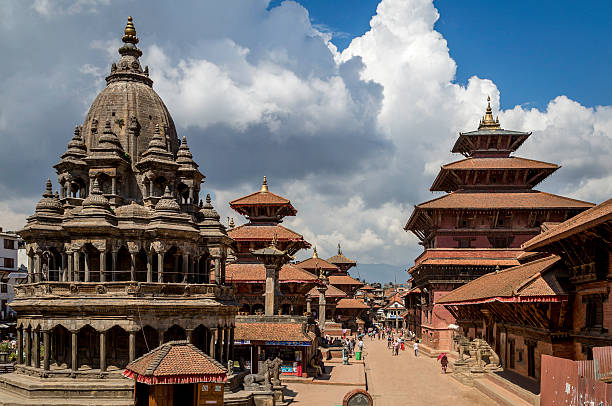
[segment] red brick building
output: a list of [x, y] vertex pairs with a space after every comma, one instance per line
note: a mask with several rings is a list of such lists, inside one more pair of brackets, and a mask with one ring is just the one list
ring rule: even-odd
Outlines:
[[527, 253], [521, 256], [522, 265], [483, 276], [451, 292], [437, 302], [450, 310], [467, 336], [484, 338], [498, 353], [504, 368], [536, 380], [540, 379], [541, 355], [549, 355], [576, 360], [593, 359], [593, 348], [612, 345], [612, 307], [609, 300], [609, 294], [612, 284], [612, 199], [579, 214], [560, 224], [544, 224], [542, 233], [521, 246]]
[[448, 292], [482, 275], [519, 264], [517, 258], [521, 253], [520, 245], [538, 234], [542, 223], [563, 221], [593, 206], [593, 204], [539, 191], [532, 189], [560, 167], [554, 164], [511, 156], [532, 133], [506, 130], [492, 116], [490, 102], [477, 131], [461, 133], [451, 152], [464, 154], [465, 158], [442, 167], [430, 190], [447, 192], [444, 196], [416, 205], [404, 229], [413, 232], [421, 241], [425, 251], [415, 260], [415, 264], [409, 271], [412, 277], [412, 287], [420, 288], [421, 300], [411, 301], [420, 305], [421, 317], [420, 331], [425, 349], [446, 350], [451, 349], [452, 333], [448, 326], [455, 323], [454, 317], [442, 306], [436, 304], [437, 300]]

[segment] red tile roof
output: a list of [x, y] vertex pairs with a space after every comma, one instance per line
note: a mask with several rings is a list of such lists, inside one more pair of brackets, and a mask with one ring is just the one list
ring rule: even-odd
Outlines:
[[[348, 295], [343, 291], [337, 288], [332, 285], [329, 285], [327, 290], [325, 293], [325, 297], [344, 297]], [[307, 294], [311, 296], [317, 300], [319, 296], [319, 292], [316, 287], [313, 287]]]
[[311, 338], [303, 332], [302, 324], [298, 323], [268, 322], [256, 322], [252, 323], [236, 323], [234, 336], [236, 340], [265, 341], [291, 341], [312, 342]]
[[236, 227], [228, 231], [228, 235], [233, 239], [239, 241], [271, 241], [273, 240], [275, 233], [278, 241], [304, 241], [307, 247], [311, 245], [303, 239], [303, 236], [285, 227], [278, 225], [263, 225], [251, 224], [247, 224]]
[[122, 375], [147, 384], [164, 384], [206, 382], [225, 382], [227, 370], [218, 362], [204, 353], [196, 347], [186, 341], [171, 341], [160, 346], [128, 364]]
[[482, 192], [470, 191], [452, 192], [444, 196], [417, 205], [415, 209], [415, 214], [418, 209], [519, 209], [544, 208], [590, 208], [594, 204], [587, 202], [534, 190], [529, 192]]
[[351, 298], [344, 298], [339, 300], [336, 306], [336, 309], [369, 309], [369, 306], [365, 304], [362, 300]]
[[315, 258], [313, 257], [298, 263], [297, 266], [301, 267], [301, 268], [306, 270], [313, 271], [319, 268], [324, 270], [335, 271], [339, 270], [337, 266], [323, 259], [319, 258]]
[[443, 165], [442, 168], [452, 170], [481, 169], [519, 169], [523, 168], [536, 169], [559, 169], [558, 165], [551, 163], [517, 157], [484, 158], [475, 158], [471, 157]]
[[540, 249], [551, 243], [561, 240], [573, 235], [589, 229], [601, 224], [612, 221], [612, 198], [579, 214], [556, 226], [551, 227], [548, 231], [538, 235], [523, 244], [522, 248], [531, 251]]
[[363, 291], [369, 291], [374, 290], [376, 289], [371, 286], [372, 285], [367, 284], [363, 286], [359, 289]]
[[356, 262], [353, 260], [348, 258], [342, 254], [341, 253], [333, 256], [327, 259], [328, 262], [334, 264], [345, 264], [355, 266]]
[[364, 284], [348, 275], [330, 275], [329, 278], [330, 284], [335, 285], [356, 285], [360, 286]]
[[234, 200], [229, 203], [231, 208], [241, 213], [245, 214], [248, 212], [240, 209], [250, 206], [282, 206], [288, 215], [293, 216], [297, 215], [297, 211], [291, 204], [290, 200], [270, 192], [263, 191], [259, 191]]
[[[263, 264], [255, 263], [233, 263], [226, 266], [226, 280], [231, 283], [265, 283], [265, 268]], [[284, 264], [279, 272], [279, 283], [316, 283], [317, 279], [313, 274], [300, 268], [293, 264]]]
[[470, 248], [434, 248], [432, 249], [426, 249], [415, 261], [415, 266], [409, 272], [421, 265], [429, 264], [432, 265], [465, 265], [500, 266], [512, 266], [520, 264], [517, 259], [523, 252], [521, 249], [492, 249]]
[[493, 272], [482, 276], [458, 288], [436, 301], [437, 304], [454, 305], [484, 303], [495, 300], [515, 302], [541, 300], [555, 300], [559, 297], [567, 294], [561, 286], [552, 272], [548, 272], [561, 259], [555, 255], [497, 272]]

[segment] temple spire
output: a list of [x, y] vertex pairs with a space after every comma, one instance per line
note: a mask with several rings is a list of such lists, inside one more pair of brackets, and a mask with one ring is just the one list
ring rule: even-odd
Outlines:
[[267, 178], [268, 177], [264, 176], [260, 192], [268, 192]]
[[492, 109], [490, 103], [490, 95], [487, 98], [487, 107], [483, 118], [479, 124], [479, 130], [484, 129], [500, 129], [499, 120], [494, 120], [492, 113]]
[[313, 253], [313, 257], [311, 258], [319, 258], [318, 255], [317, 249], [315, 245]]
[[342, 251], [340, 241], [338, 244], [338, 255], [342, 255]]
[[137, 44], [139, 41], [138, 37], [136, 36], [136, 32], [135, 28], [133, 24], [133, 20], [131, 16], [130, 15], [124, 31], [124, 35], [121, 40], [125, 43]]

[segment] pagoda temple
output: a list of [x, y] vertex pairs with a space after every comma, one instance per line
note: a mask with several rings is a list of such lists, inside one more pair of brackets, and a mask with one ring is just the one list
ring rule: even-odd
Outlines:
[[443, 165], [430, 190], [447, 192], [441, 197], [416, 205], [405, 227], [419, 238], [424, 249], [409, 272], [412, 278], [410, 296], [419, 295], [419, 300], [411, 299], [407, 314], [412, 314], [410, 306], [419, 308], [420, 316], [411, 322], [419, 321], [415, 334], [421, 337], [424, 349], [451, 350], [452, 328], [456, 320], [443, 306], [436, 304], [437, 299], [454, 289], [478, 277], [493, 271], [518, 265], [522, 244], [539, 233], [541, 224], [548, 222], [561, 222], [593, 206], [589, 203], [535, 190], [536, 186], [559, 168], [556, 164], [517, 157], [512, 155], [530, 136], [530, 132], [511, 131], [501, 128], [499, 120], [493, 118], [489, 99], [486, 111], [476, 131], [460, 133], [451, 152], [464, 154], [465, 159]]
[[56, 404], [58, 398], [71, 399], [70, 404], [98, 400], [103, 404], [132, 404], [132, 385], [122, 378], [121, 372], [128, 363], [167, 341], [187, 340], [222, 364], [232, 359], [234, 323], [237, 310], [232, 287], [225, 284], [225, 260], [232, 242], [207, 196], [206, 205], [198, 204], [201, 184], [204, 178], [193, 158], [184, 136], [180, 142], [173, 121], [164, 103], [153, 89], [148, 67], [141, 67], [136, 33], [131, 16], [125, 28], [119, 61], [112, 64], [106, 85], [93, 102], [82, 126], [77, 126], [67, 148], [56, 167], [60, 189], [54, 193], [52, 182], [48, 180], [42, 197], [20, 234], [25, 242], [28, 259], [28, 282], [15, 287], [15, 300], [10, 304], [17, 312], [18, 354], [15, 373], [0, 376], [2, 389], [11, 393], [0, 393], [0, 403], [31, 405], [35, 395], [37, 404]]

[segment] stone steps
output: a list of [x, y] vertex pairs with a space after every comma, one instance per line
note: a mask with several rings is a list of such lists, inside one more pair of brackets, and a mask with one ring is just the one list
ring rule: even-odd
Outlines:
[[526, 401], [525, 399], [519, 396], [514, 392], [507, 389], [497, 384], [492, 380], [484, 378], [475, 379], [473, 383], [474, 387], [482, 393], [493, 400], [499, 405], [508, 406], [533, 406], [534, 404]]

